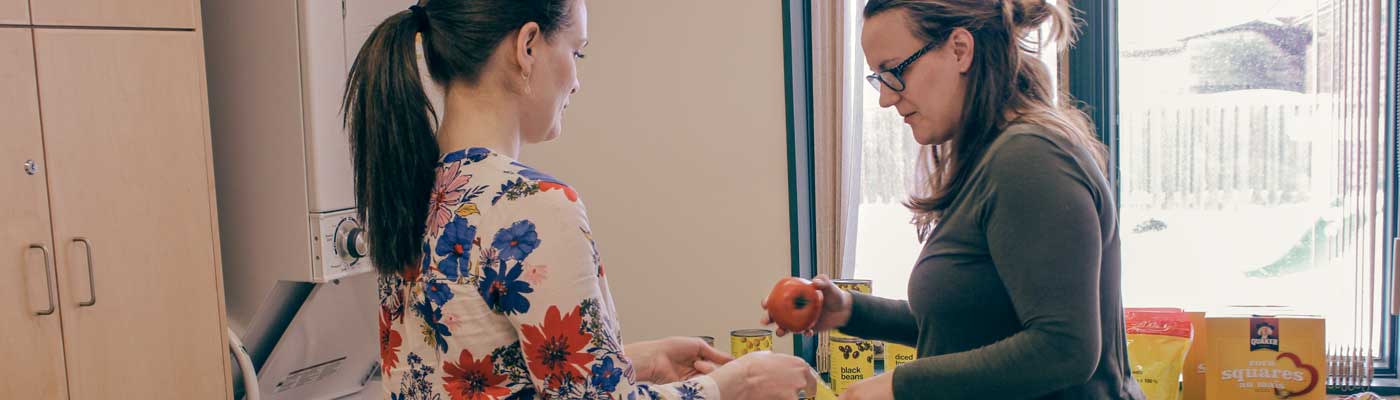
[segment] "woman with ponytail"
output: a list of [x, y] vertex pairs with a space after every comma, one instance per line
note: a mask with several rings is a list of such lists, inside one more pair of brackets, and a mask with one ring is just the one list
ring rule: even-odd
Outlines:
[[[603, 266], [579, 194], [563, 182], [518, 161], [521, 146], [556, 139], [570, 96], [579, 89], [575, 67], [587, 42], [585, 0], [429, 0], [388, 18], [374, 30], [354, 60], [347, 82], [344, 110], [354, 157], [356, 197], [361, 218], [367, 226], [371, 259], [379, 271], [381, 362], [388, 399], [697, 399], [792, 398], [813, 383], [805, 362], [794, 357], [759, 352], [733, 361], [698, 339], [674, 338], [624, 345]], [[442, 110], [431, 107], [417, 65], [419, 37], [429, 77], [446, 91]]]
[[1053, 91], [1048, 68], [1035, 57], [1039, 46], [1028, 39], [1049, 21], [1055, 49], [1065, 49], [1076, 29], [1066, 8], [1041, 0], [870, 0], [865, 7], [861, 41], [881, 106], [897, 110], [925, 150], [920, 161], [928, 181], [907, 204], [924, 246], [909, 281], [907, 302], [839, 291], [823, 276], [815, 280], [827, 296], [816, 330], [838, 329], [855, 336], [915, 346], [919, 359], [852, 386], [842, 399], [1144, 399], [1128, 364], [1120, 284], [1120, 250], [1115, 190], [1106, 177], [1106, 151], [1069, 95]]

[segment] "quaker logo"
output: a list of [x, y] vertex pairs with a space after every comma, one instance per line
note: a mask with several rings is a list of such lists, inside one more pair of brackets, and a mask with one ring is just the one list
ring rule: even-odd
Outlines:
[[1278, 319], [1274, 318], [1252, 318], [1249, 326], [1251, 327], [1250, 340], [1250, 351], [1268, 350], [1278, 352], [1281, 334]]

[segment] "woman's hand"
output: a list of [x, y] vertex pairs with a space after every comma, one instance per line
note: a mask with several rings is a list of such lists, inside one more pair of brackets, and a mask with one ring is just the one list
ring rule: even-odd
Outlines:
[[760, 351], [747, 354], [733, 362], [719, 368], [710, 375], [718, 383], [722, 399], [754, 399], [767, 400], [771, 399], [794, 400], [799, 399], [799, 393], [814, 394], [819, 380], [815, 373], [804, 360], [790, 355]]
[[[848, 322], [851, 316], [851, 305], [852, 301], [850, 293], [835, 286], [827, 275], [822, 274], [812, 279], [813, 286], [821, 292], [823, 296], [822, 312], [812, 330], [800, 333], [811, 335], [821, 332], [842, 327]], [[761, 318], [760, 323], [766, 326], [772, 323], [772, 319], [766, 314]], [[776, 334], [781, 337], [789, 333], [781, 328], [776, 328]], [[760, 305], [767, 304], [766, 299]]]
[[673, 337], [658, 340], [634, 343], [625, 346], [624, 350], [633, 363], [639, 381], [662, 384], [686, 380], [699, 375], [709, 374], [720, 366], [732, 361], [732, 357], [713, 348], [699, 338], [679, 337]]
[[885, 373], [860, 381], [847, 388], [845, 392], [838, 395], [841, 400], [889, 400], [894, 398], [892, 385], [893, 381], [893, 371], [886, 371]]

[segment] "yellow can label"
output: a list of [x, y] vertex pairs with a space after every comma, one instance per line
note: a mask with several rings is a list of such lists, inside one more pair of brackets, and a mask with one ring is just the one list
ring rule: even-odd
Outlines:
[[872, 281], [868, 280], [850, 279], [833, 280], [833, 282], [839, 289], [866, 294], [872, 294]]
[[737, 358], [752, 352], [772, 350], [772, 332], [767, 330], [740, 330], [731, 333], [731, 355]]
[[831, 341], [831, 367], [830, 376], [833, 390], [838, 394], [842, 393], [853, 384], [870, 377], [874, 376], [874, 349], [871, 342], [860, 340], [838, 340]]
[[885, 359], [886, 371], [891, 371], [901, 365], [914, 361], [918, 356], [915, 348], [895, 343], [885, 342]]
[[1325, 324], [1321, 318], [1303, 317], [1286, 317], [1236, 316], [1224, 317], [1208, 316], [1206, 321], [1209, 343], [1207, 349], [1207, 399], [1253, 400], [1278, 399], [1320, 400], [1325, 398], [1327, 370], [1325, 351]]

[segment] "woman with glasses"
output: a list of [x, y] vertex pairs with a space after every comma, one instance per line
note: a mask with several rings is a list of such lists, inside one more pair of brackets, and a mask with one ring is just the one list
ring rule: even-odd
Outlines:
[[1120, 284], [1119, 231], [1113, 187], [1106, 178], [1106, 153], [1083, 114], [1064, 93], [1057, 102], [1048, 71], [1026, 38], [1048, 21], [1061, 49], [1076, 30], [1066, 9], [1042, 0], [870, 0], [865, 8], [861, 41], [882, 108], [894, 108], [911, 128], [915, 140], [926, 146], [927, 185], [907, 203], [924, 246], [909, 281], [907, 302], [839, 291], [823, 276], [815, 280], [827, 296], [816, 330], [838, 329], [854, 336], [915, 346], [920, 359], [851, 386], [842, 399], [988, 398], [1001, 399], [1144, 399], [1128, 365]]

